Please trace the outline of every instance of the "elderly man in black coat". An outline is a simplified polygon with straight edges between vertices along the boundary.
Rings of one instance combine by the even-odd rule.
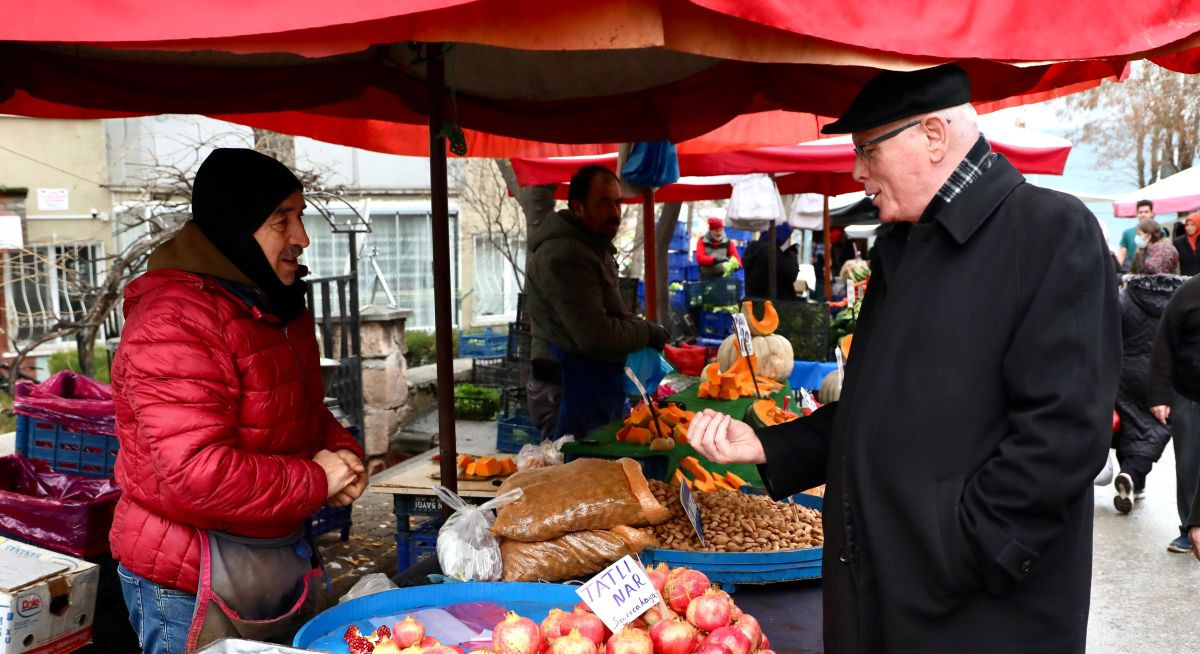
[[[1093,479],[1106,460],[1121,355],[1120,320],[1113,264],[1095,218],[1071,196],[1030,185],[1005,158],[992,152],[976,127],[966,74],[954,65],[913,72],[885,72],[872,79],[828,133],[851,133],[858,158],[853,172],[880,211],[886,230],[878,239],[840,400],[794,422],[758,430],[709,410],[699,414],[688,431],[691,444],[715,462],[758,463],[772,495],[779,498],[825,482],[824,614],[826,651],[830,654],[1084,653],[1092,560]]]

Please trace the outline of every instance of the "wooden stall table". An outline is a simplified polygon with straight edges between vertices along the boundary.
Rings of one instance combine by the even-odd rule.
[[[668,481],[684,457],[691,456],[697,458],[706,469],[715,472],[731,471],[752,485],[762,487],[763,483],[755,465],[730,465],[716,464],[708,460],[688,444],[678,444],[670,451],[651,451],[648,446],[625,443],[616,439],[616,433],[623,424],[618,421],[602,427],[589,433],[587,439],[564,445],[563,450],[566,459],[589,458],[614,459],[626,457],[641,461],[646,477]],[[755,398],[748,397],[732,400],[699,399],[697,395],[699,384],[665,399],[685,404],[687,410],[698,412],[707,407],[741,420]],[[791,397],[790,385],[784,383],[783,387],[771,396],[778,403],[782,403],[784,397]]]

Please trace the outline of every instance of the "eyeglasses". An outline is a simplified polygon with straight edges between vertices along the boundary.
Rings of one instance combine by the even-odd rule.
[[[868,154],[865,148],[884,142],[897,136],[904,131],[920,123],[922,119],[918,119],[909,122],[876,138],[858,144],[853,147],[856,156],[864,160],[868,159]]]

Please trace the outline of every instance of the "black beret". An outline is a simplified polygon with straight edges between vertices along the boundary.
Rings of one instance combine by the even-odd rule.
[[[825,134],[841,134],[859,132],[904,118],[963,104],[970,102],[970,85],[968,76],[963,69],[952,63],[935,67],[906,72],[888,71],[882,72],[869,81],[838,120],[823,127],[821,131]]]

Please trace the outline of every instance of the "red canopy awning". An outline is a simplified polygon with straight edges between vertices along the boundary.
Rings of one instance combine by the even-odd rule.
[[[832,195],[861,190],[861,185],[850,177],[855,157],[849,137],[840,137],[797,145],[705,154],[695,153],[679,155],[681,182],[657,189],[655,199],[664,202],[727,198],[732,187],[722,181],[709,185],[700,180],[685,179],[760,173],[777,174],[776,181],[782,193],[820,193]],[[1072,145],[1064,139],[1024,129],[991,127],[989,137],[994,150],[1006,156],[1018,169],[1027,174],[1062,174]],[[604,155],[560,158],[512,158],[512,164],[519,183],[523,186],[565,183],[582,165],[602,165],[616,172],[617,154],[609,153]]]

